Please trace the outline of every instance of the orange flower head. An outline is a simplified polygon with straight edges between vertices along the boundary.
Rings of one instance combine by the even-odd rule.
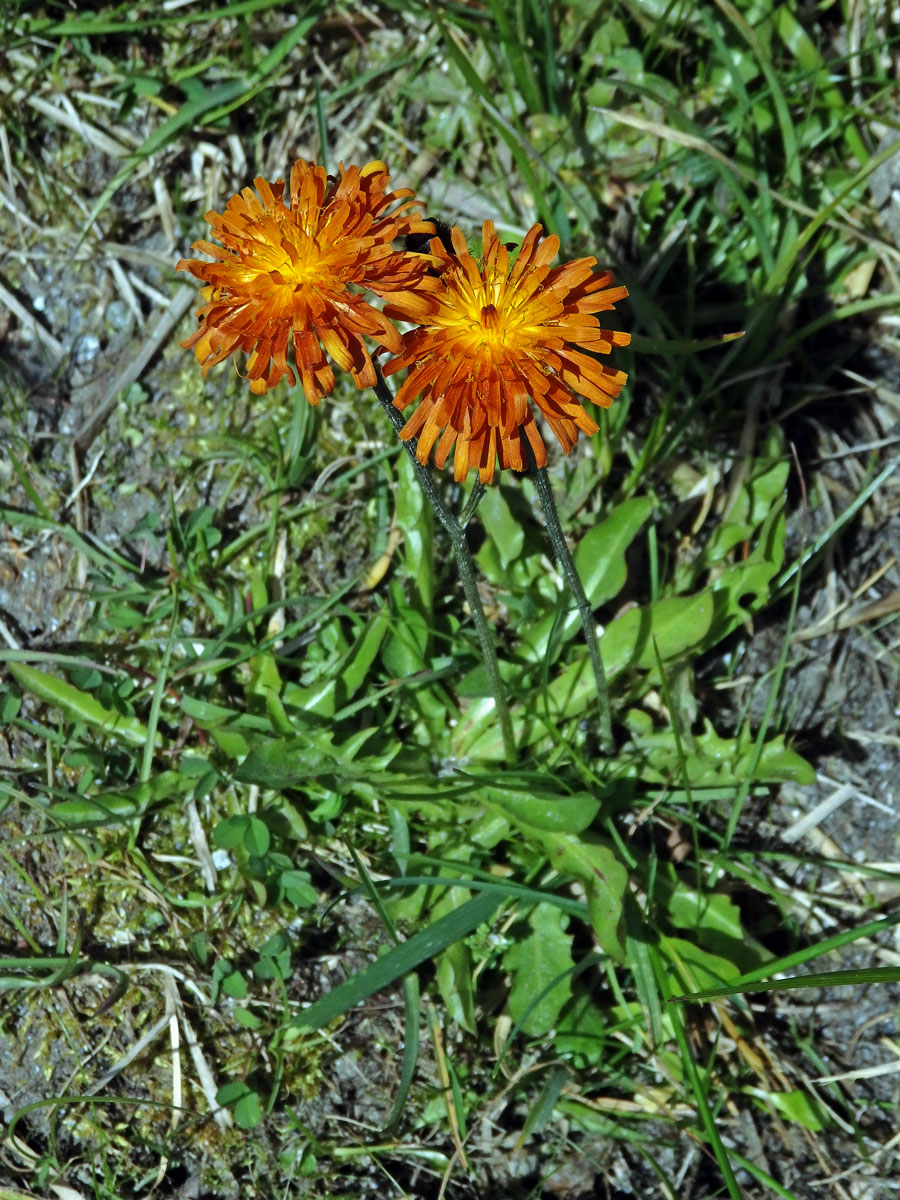
[[[297,379],[287,360],[288,342],[293,341],[294,359],[307,400],[314,405],[333,390],[335,378],[325,353],[362,388],[375,385],[374,367],[364,340],[366,336],[395,353],[401,349],[400,336],[391,322],[356,289],[365,288],[379,296],[411,286],[428,270],[430,257],[394,251],[392,240],[414,233],[433,232],[433,226],[418,214],[411,189],[389,190],[390,176],[383,162],[340,170],[340,179],[328,176],[322,166],[298,160],[291,171],[289,195],[284,197],[284,183],[254,179],[258,196],[248,187],[228,202],[223,213],[209,212],[205,216],[219,245],[200,240],[192,248],[210,256],[214,262],[182,259],[177,265],[206,283],[200,326],[182,345],[194,350],[203,372],[239,350],[247,354],[247,373],[253,393],[264,394],[286,375],[292,387]]]
[[[438,273],[421,279],[414,291],[403,291],[392,297],[384,313],[419,326],[403,335],[403,350],[384,366],[386,376],[406,367],[409,375],[398,390],[393,404],[402,411],[419,395],[421,402],[400,433],[404,441],[418,434],[417,458],[425,463],[434,445],[436,466],[443,467],[454,443],[454,475],[461,483],[471,469],[477,469],[483,482],[492,482],[496,464],[521,471],[527,464],[522,437],[526,438],[538,467],[547,464],[546,449],[535,419],[536,405],[567,454],[574,447],[579,431],[591,435],[599,428],[576,397],[580,396],[607,408],[625,385],[627,376],[595,358],[630,342],[630,334],[601,329],[596,313],[610,310],[628,294],[624,286],[614,286],[611,272],[594,273],[595,258],[583,258],[550,268],[560,246],[557,236],[542,238],[538,224],[526,234],[511,270],[507,248],[500,243],[491,221],[485,221],[482,234],[483,260],[479,268],[458,228],[452,229],[452,254],[433,238],[430,251],[439,262]]]

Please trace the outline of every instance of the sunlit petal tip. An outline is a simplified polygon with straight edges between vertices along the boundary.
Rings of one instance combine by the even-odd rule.
[[[454,251],[457,256],[468,256],[469,252],[468,243],[462,231],[458,226],[454,226],[451,230],[451,241]],[[435,248],[435,243],[432,241],[432,252],[439,253]],[[438,242],[439,247],[441,242]]]

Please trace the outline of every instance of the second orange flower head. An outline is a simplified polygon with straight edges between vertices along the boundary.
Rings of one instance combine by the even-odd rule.
[[[525,237],[511,270],[508,251],[500,242],[490,220],[483,225],[481,266],[472,258],[460,229],[452,230],[452,254],[436,239],[431,242],[432,255],[440,260],[439,273],[391,298],[385,314],[419,326],[404,335],[402,352],[385,366],[385,375],[407,367],[410,373],[395,395],[395,406],[402,411],[419,395],[422,401],[400,434],[406,440],[418,434],[417,458],[424,463],[435,446],[435,463],[442,468],[454,443],[454,475],[461,483],[470,469],[478,469],[482,482],[492,482],[496,464],[521,471],[528,465],[523,439],[527,441],[537,466],[545,466],[548,455],[531,404],[538,408],[567,454],[574,446],[579,432],[592,435],[598,428],[577,397],[608,408],[628,377],[595,358],[630,343],[630,334],[602,329],[596,314],[611,309],[628,294],[624,286],[614,286],[611,272],[594,273],[595,260],[587,257],[551,268],[560,244],[555,235],[541,240],[541,226],[534,226]]]
[[[182,345],[194,350],[204,372],[238,350],[247,354],[247,374],[253,393],[264,394],[285,376],[291,386],[297,379],[286,358],[291,340],[300,381],[308,401],[314,405],[334,388],[335,378],[325,353],[362,388],[375,385],[374,367],[364,337],[369,337],[392,352],[401,350],[400,337],[392,323],[356,289],[364,287],[381,297],[398,289],[414,288],[428,267],[428,258],[393,250],[392,241],[413,233],[432,233],[434,227],[415,212],[410,189],[390,190],[390,177],[383,162],[340,170],[340,178],[329,177],[322,166],[298,160],[291,171],[289,194],[284,198],[284,183],[255,179],[258,196],[248,187],[228,202],[222,215],[212,211],[205,216],[219,245],[202,240],[192,246],[215,261],[181,260],[178,265],[206,283],[200,326]]]

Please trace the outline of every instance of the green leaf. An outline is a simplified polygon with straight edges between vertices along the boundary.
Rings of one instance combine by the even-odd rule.
[[[227,818],[217,823],[213,830],[213,839],[216,845],[224,849],[232,849],[242,842],[248,818],[242,815],[236,815]]]
[[[638,497],[625,501],[614,509],[602,522],[588,531],[580,541],[574,551],[574,561],[589,601],[595,607],[617,596],[626,581],[625,552],[652,513],[652,500],[648,497]]]
[[[218,748],[230,759],[238,761],[244,758],[248,752],[248,743],[244,735],[238,731],[220,727],[209,730],[210,736]]]
[[[106,791],[98,791],[78,798],[54,804],[50,809],[55,818],[69,825],[79,824],[88,826],[122,821],[143,815],[154,805],[176,796],[183,796],[193,790],[196,781],[188,775],[177,771],[162,771],[147,782],[135,784],[130,787]]]
[[[4,725],[14,720],[17,716],[21,707],[21,697],[17,695],[12,691],[5,689],[0,689],[0,725]]]
[[[435,587],[434,554],[434,513],[423,492],[408,457],[402,455],[397,471],[396,522],[403,535],[405,567],[410,580],[412,606],[427,619],[432,612]]]
[[[580,1069],[599,1065],[608,1051],[606,1029],[602,1014],[588,991],[576,988],[574,997],[564,1010],[558,1021],[554,1045],[557,1053],[570,1059]]]
[[[246,731],[271,732],[271,721],[263,717],[235,710],[185,694],[181,697],[180,708],[200,728],[209,732],[214,742],[229,758],[238,760],[244,757],[248,750]]]
[[[97,795],[64,801],[51,806],[51,814],[62,823],[68,826],[94,827],[106,824],[113,824],[131,819],[140,815],[133,802],[120,795]]]
[[[222,1086],[218,1091],[216,1097],[217,1103],[225,1107],[229,1107],[233,1112],[235,1121],[241,1129],[251,1129],[257,1126],[262,1118],[262,1110],[258,1094],[246,1084],[238,1081],[232,1081]]]
[[[784,1118],[814,1132],[820,1132],[832,1123],[822,1106],[804,1092],[797,1090],[786,1092],[773,1092],[752,1088],[746,1091],[758,1100],[761,1110],[768,1111],[771,1106]]]
[[[678,756],[671,730],[658,730],[646,733],[633,732],[634,761],[633,774],[646,782],[663,783],[677,777],[692,786],[736,785],[745,781],[770,783],[787,782],[809,785],[815,783],[816,775],[810,764],[785,744],[782,734],[765,745],[751,775],[755,751],[753,736],[748,726],[743,726],[736,738],[721,738],[708,721],[704,720],[702,733],[690,735],[689,744],[690,752],[682,762]]]
[[[775,458],[765,458],[754,462],[749,477],[742,486],[726,520],[715,529],[701,556],[704,565],[708,566],[721,561],[735,546],[754,537],[756,531],[783,507],[790,466],[788,459],[780,456],[779,434],[769,447]]]
[[[203,932],[197,932],[191,936],[189,944],[191,953],[201,967],[205,967],[208,961],[211,951],[211,945],[210,940],[207,934]]]
[[[261,948],[259,961],[255,964],[253,970],[256,977],[263,980],[272,979],[286,980],[290,974],[291,966],[291,946],[289,940],[284,934],[278,933],[269,938]]]
[[[321,718],[332,718],[337,710],[337,691],[339,680],[336,673],[322,678],[316,682],[307,686],[301,686],[288,682],[283,689],[283,700],[286,707],[308,716],[317,716]]]
[[[242,1006],[236,1006],[233,1011],[233,1017],[237,1024],[254,1031],[262,1027],[262,1021],[256,1015],[247,1008]]]
[[[539,790],[541,780],[535,779],[535,790],[518,790],[506,782],[503,787],[483,787],[479,793],[482,799],[516,825],[545,831],[578,834],[591,825],[600,807],[600,801],[584,791],[568,795]]]
[[[333,772],[335,765],[334,757],[323,750],[307,735],[301,737],[285,738],[268,738],[254,740],[247,757],[235,773],[235,777],[239,782],[256,784],[277,790],[288,788]]]
[[[245,824],[242,837],[243,845],[249,854],[263,857],[267,852],[271,842],[270,832],[266,824],[257,817],[249,817]]]
[[[657,666],[653,643],[655,639],[661,659],[665,662],[702,643],[710,628],[714,609],[712,597],[707,591],[693,595],[665,597],[648,606],[631,609],[607,627],[600,643],[601,655],[607,674],[611,676],[626,667],[648,670]]]
[[[317,901],[317,893],[311,883],[309,872],[291,869],[282,872],[279,878],[280,885],[284,892],[285,897],[295,908],[305,908],[314,906]]]
[[[610,680],[628,667],[651,670],[651,677],[656,674],[657,665],[653,642],[655,636],[662,662],[678,657],[704,642],[712,624],[715,608],[714,599],[708,590],[693,595],[664,598],[650,605],[632,609],[608,625],[600,641],[600,650],[607,676]],[[543,695],[551,719],[555,721],[581,717],[596,703],[596,691],[593,673],[586,655],[568,667],[554,679]],[[492,701],[472,703],[457,727],[452,749],[457,756],[496,761],[504,758],[503,748]],[[531,745],[546,735],[546,722],[536,716],[543,705],[512,710],[520,747]]]
[[[244,999],[248,993],[248,983],[242,974],[237,971],[234,971],[224,976],[221,981],[222,991],[231,998],[238,999]]]
[[[680,938],[665,937],[661,941],[661,949],[672,966],[672,986],[676,989],[687,987],[695,991],[721,986],[740,977],[740,970],[734,963],[718,955],[710,953],[694,943]]]
[[[463,941],[457,941],[446,949],[440,956],[437,967],[436,980],[441,997],[447,1010],[448,1016],[468,1032],[474,1035],[476,1031],[474,1005],[473,969],[471,953]]]
[[[15,661],[8,661],[5,667],[24,690],[46,703],[60,710],[70,721],[82,723],[135,745],[144,746],[148,736],[147,728],[137,719],[106,708],[90,694],[57,677]]]
[[[251,657],[247,665],[250,675],[245,688],[246,694],[255,696],[269,693],[273,694],[276,698],[280,696],[283,686],[275,657],[273,653],[260,653]]]
[[[478,518],[493,548],[500,566],[505,571],[521,554],[524,544],[524,531],[521,523],[512,512],[508,501],[501,486],[487,488],[478,510]]]
[[[569,834],[550,834],[534,831],[534,838],[541,842],[553,867],[561,873],[573,875],[581,881],[585,889],[591,923],[600,948],[621,963],[625,958],[623,922],[623,905],[628,876],[626,870],[610,848],[598,841],[588,841]]]
[[[340,665],[338,672],[344,702],[351,700],[363,685],[376,658],[389,627],[389,617],[386,609],[382,608],[372,616],[365,628]]]
[[[757,546],[745,560],[731,564],[720,572],[710,585],[717,606],[709,644],[713,644],[729,634],[746,620],[747,615],[757,611],[769,601],[773,590],[775,577],[783,565],[786,525],[783,504],[771,511],[760,532]]]
[[[262,1111],[261,1104],[258,1094],[254,1091],[248,1090],[246,1094],[240,1097],[233,1106],[233,1111],[236,1124],[241,1128],[247,1130],[255,1128],[260,1122],[262,1118]]]
[[[273,732],[276,736],[287,737],[295,737],[297,732],[287,715],[284,704],[278,692],[271,687],[266,686],[261,688],[247,689],[257,694],[261,691],[265,699],[266,709]]]
[[[770,957],[743,929],[738,908],[728,896],[719,892],[701,893],[683,881],[674,879],[674,870],[670,880],[663,871],[657,877],[656,895],[667,910],[669,919],[673,926],[689,930],[699,945],[715,954],[734,962],[741,971],[748,971]]]
[[[670,897],[667,906],[670,920],[677,926],[697,930],[707,930],[733,938],[740,941],[743,935],[739,909],[727,895],[721,893],[703,894],[679,881]]]
[[[543,1037],[554,1027],[563,1007],[571,997],[571,970],[574,965],[571,953],[571,937],[563,929],[563,915],[557,907],[541,902],[534,908],[529,921],[531,932],[513,945],[504,955],[503,964],[512,976],[509,1004],[510,1016],[528,1036]]]
[[[430,635],[427,618],[399,597],[392,594],[392,618],[391,633],[382,650],[382,660],[386,669],[394,678],[402,679],[425,669],[427,665],[426,658]]]
[[[219,1088],[216,1095],[216,1099],[219,1104],[225,1106],[231,1105],[235,1100],[246,1093],[249,1089],[246,1084],[240,1081],[230,1081]]]

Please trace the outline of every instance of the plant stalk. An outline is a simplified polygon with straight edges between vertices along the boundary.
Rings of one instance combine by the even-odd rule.
[[[475,625],[482,657],[500,723],[505,757],[509,765],[516,760],[516,747],[511,718],[501,677],[492,632],[486,618],[477,587],[475,568],[468,545],[465,527],[449,510],[439,492],[430,471],[416,457],[417,438],[402,442],[427,500],[450,538],[464,593]],[[393,396],[376,363],[376,377],[375,394],[398,436],[406,421],[393,404]],[[469,520],[484,492],[477,483],[474,494],[478,499],[466,507],[465,520]]]
[[[604,752],[611,755],[615,750],[612,729],[611,712],[607,682],[600,652],[592,610],[563,533],[552,488],[546,468],[538,468],[532,459],[531,472],[543,513],[547,531],[556,558],[570,592],[575,600],[581,621],[590,662],[593,670],[599,705],[599,733],[601,746]]]

